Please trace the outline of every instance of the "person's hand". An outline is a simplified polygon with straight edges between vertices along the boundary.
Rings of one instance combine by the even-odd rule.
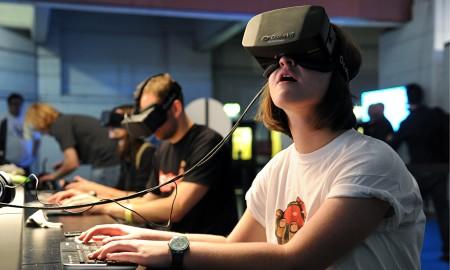
[[[152,230],[148,229],[131,226],[126,225],[122,224],[106,224],[102,225],[98,225],[91,228],[84,232],[78,237],[82,242],[87,243],[92,239],[99,235],[106,236],[110,236],[103,239],[104,243],[111,242],[114,238],[123,239],[118,237],[128,237],[128,239],[143,239],[145,234]]]
[[[113,241],[106,244],[94,252],[89,254],[89,258],[102,260],[106,259],[121,262],[129,262],[157,268],[165,267],[169,267],[171,262],[171,255],[167,241],[132,240],[121,240],[119,241]]]
[[[47,200],[48,203],[62,203],[64,200],[69,199],[75,196],[83,193],[83,192],[78,190],[72,189],[69,190],[61,191],[54,194],[50,196]]]
[[[67,190],[70,189],[77,189],[77,190],[86,192],[95,191],[98,185],[98,184],[95,183],[84,178],[80,176],[75,176],[72,181],[67,184],[64,188]]]

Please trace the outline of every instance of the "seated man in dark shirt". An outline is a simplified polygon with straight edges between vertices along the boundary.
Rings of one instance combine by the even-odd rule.
[[[228,176],[231,163],[231,155],[227,149],[223,148],[211,159],[196,170],[182,178],[178,181],[176,191],[173,184],[164,186],[160,189],[139,198],[130,200],[125,206],[137,212],[147,220],[152,222],[165,223],[172,220],[171,229],[180,232],[203,233],[226,235],[231,231],[237,221],[236,204],[233,191],[233,182]],[[185,112],[181,87],[173,80],[169,74],[160,74],[150,78],[142,84],[137,95],[139,106],[141,110],[153,105],[165,103],[170,96],[177,96],[169,104],[166,112],[167,118],[156,130],[154,134],[162,143],[156,152],[149,184],[152,187],[165,182],[177,175],[189,169],[205,156],[222,138],[218,133],[205,126],[194,124]],[[105,213],[117,218],[122,218],[129,222],[141,223],[145,221],[141,217],[117,204],[107,204],[94,207],[88,211],[95,213]]]
[[[40,181],[48,181],[57,180],[72,172],[82,164],[87,164],[92,165],[91,179],[99,183],[110,186],[117,185],[120,168],[119,163],[119,158],[117,154],[117,142],[108,138],[108,132],[107,128],[101,126],[100,122],[96,118],[86,115],[68,114],[64,114],[58,111],[50,105],[45,103],[34,103],[28,108],[25,119],[25,123],[29,125],[34,129],[40,132],[54,137],[58,143],[64,155],[63,160],[55,166],[55,171],[44,175],[39,178]]]

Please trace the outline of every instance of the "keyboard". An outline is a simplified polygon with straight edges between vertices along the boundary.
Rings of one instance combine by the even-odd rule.
[[[97,243],[92,243],[84,244],[75,242],[70,240],[67,240],[60,243],[60,250],[61,262],[63,269],[73,270],[102,269],[126,270],[131,269],[136,269],[137,265],[132,263],[128,263],[111,261],[105,261],[95,260],[89,259],[87,255],[98,249],[101,245]]]

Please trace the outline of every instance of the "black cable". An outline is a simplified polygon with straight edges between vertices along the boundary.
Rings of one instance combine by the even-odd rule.
[[[99,201],[95,202],[77,205],[65,206],[48,206],[50,207],[31,206],[17,205],[5,203],[0,203],[0,206],[16,208],[30,209],[41,210],[63,210],[80,208],[85,207],[92,207],[97,205],[101,205],[114,202],[115,203],[119,201],[127,200],[139,197],[174,182],[183,177],[190,174],[194,170],[208,161],[225,143],[231,136],[234,131],[238,126],[243,118],[254,103],[259,97],[262,93],[264,88],[262,88],[255,96],[246,108],[235,124],[225,137],[214,147],[200,160],[192,167],[183,173],[179,174],[168,181],[153,187],[137,192],[133,194],[113,199],[100,199]],[[173,201],[172,206],[175,205]],[[172,215],[172,209],[171,212]]]

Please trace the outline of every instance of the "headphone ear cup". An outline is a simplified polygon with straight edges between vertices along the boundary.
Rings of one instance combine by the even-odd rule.
[[[10,178],[6,173],[0,172],[0,202],[5,203],[11,203],[15,196],[15,188],[10,187],[8,186],[12,186],[12,183]]]

